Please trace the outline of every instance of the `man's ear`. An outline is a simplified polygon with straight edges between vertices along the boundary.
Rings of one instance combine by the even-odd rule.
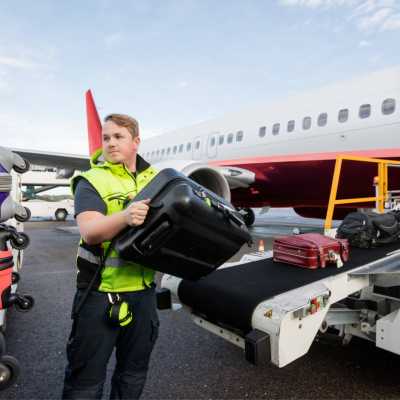
[[[137,151],[139,147],[140,143],[140,137],[136,137],[132,140],[134,141],[134,149]]]

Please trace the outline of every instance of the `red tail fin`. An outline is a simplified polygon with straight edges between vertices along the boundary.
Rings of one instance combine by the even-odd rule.
[[[90,156],[98,149],[102,148],[102,126],[95,103],[92,94],[89,89],[86,93],[86,104],[87,118],[88,130],[89,150]]]

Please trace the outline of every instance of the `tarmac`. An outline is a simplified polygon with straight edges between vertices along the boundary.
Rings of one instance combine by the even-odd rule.
[[[246,362],[243,350],[195,325],[183,310],[172,312],[168,310],[158,312],[161,324],[160,334],[152,355],[147,380],[142,399],[252,399],[275,398],[400,398],[400,356],[375,347],[374,343],[354,337],[348,346],[336,347],[314,343],[307,354],[281,369],[271,364],[266,364],[256,367]],[[62,222],[45,219],[34,219],[24,224],[26,232],[30,235],[31,244],[24,252],[24,258],[18,292],[34,294],[37,306],[29,313],[20,313],[13,308],[9,309],[5,334],[7,345],[6,354],[16,357],[21,365],[21,375],[16,385],[8,390],[0,393],[0,399],[57,399],[61,397],[66,360],[65,347],[71,327],[70,313],[75,287],[76,267],[75,263],[79,234],[75,221],[70,216],[67,221]],[[257,251],[259,240],[263,240],[265,249],[271,249],[274,236],[292,236],[294,227],[299,227],[304,232],[323,232],[323,221],[298,217],[291,209],[281,209],[259,216],[251,229],[256,245],[252,248],[244,247],[231,261],[239,260],[242,254]],[[108,398],[110,391],[110,379],[115,363],[112,355],[104,388],[104,398]],[[157,273],[156,282],[160,284],[161,274]]]

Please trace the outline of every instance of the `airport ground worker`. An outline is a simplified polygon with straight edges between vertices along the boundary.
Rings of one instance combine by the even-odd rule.
[[[151,352],[158,336],[159,322],[156,310],[154,271],[131,262],[125,262],[113,251],[109,251],[110,242],[124,227],[141,225],[146,217],[150,200],[134,202],[124,209],[124,200],[129,201],[152,180],[158,172],[137,154],[140,141],[137,121],[125,115],[113,114],[106,117],[102,132],[102,149],[95,152],[91,158],[91,169],[71,180],[71,189],[75,198],[75,215],[81,236],[77,259],[77,290],[73,303],[72,317],[74,321],[67,347],[68,364],[65,373],[63,399],[101,399],[108,361],[116,346],[116,366],[112,378],[111,399],[139,399],[144,386]],[[105,255],[108,255],[103,268],[77,313],[76,310]],[[118,313],[110,312],[112,307]]]

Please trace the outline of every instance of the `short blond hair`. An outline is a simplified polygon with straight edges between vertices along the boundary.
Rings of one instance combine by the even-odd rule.
[[[129,116],[122,114],[113,113],[108,115],[104,118],[104,122],[111,121],[115,123],[117,125],[121,127],[126,127],[131,134],[133,139],[140,136],[139,135],[139,126],[137,121],[133,118]]]

